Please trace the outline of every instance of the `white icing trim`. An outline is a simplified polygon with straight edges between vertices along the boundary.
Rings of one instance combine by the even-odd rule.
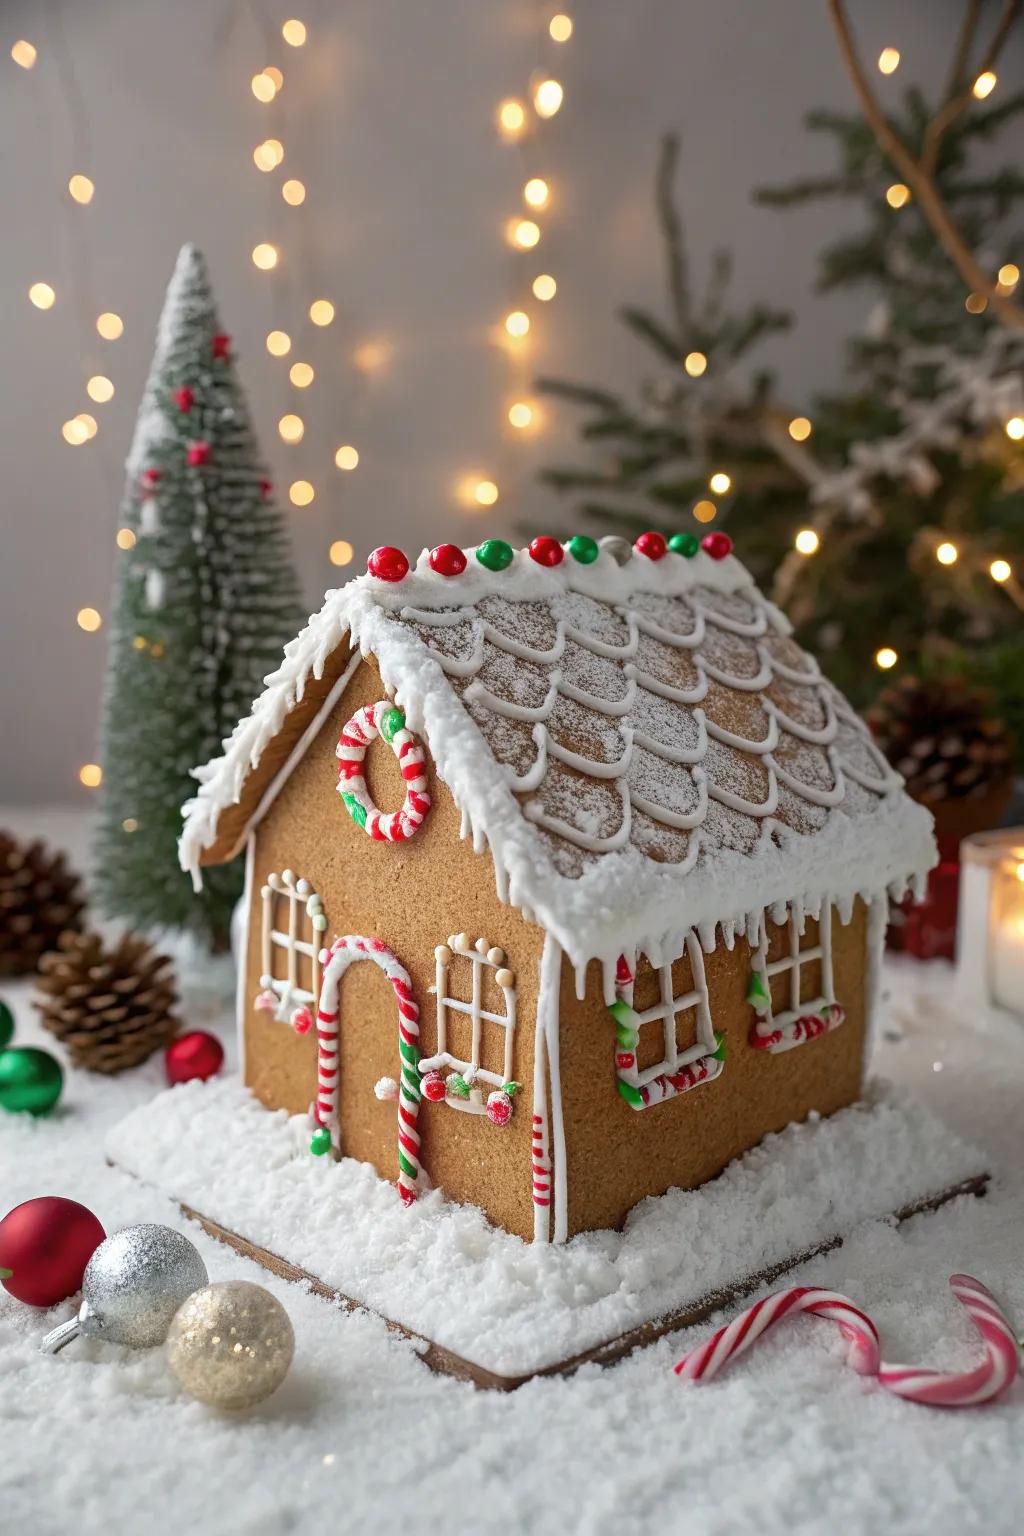
[[[471,945],[466,934],[460,932],[435,948],[435,984],[428,990],[436,996],[437,1051],[433,1057],[419,1059],[419,1074],[448,1067],[471,1083],[481,1080],[499,1090],[514,1078],[514,1042],[517,1019],[515,977],[507,968],[505,953],[481,937]],[[480,1066],[483,1021],[500,1026],[503,1030],[503,1074],[499,1075]],[[448,1051],[448,1011],[469,1015],[471,1023],[471,1048],[469,1061],[458,1057]],[[469,960],[471,970],[471,997],[469,1002],[450,996],[448,989],[448,969],[453,957]],[[502,1016],[482,1007],[482,974],[485,967],[495,970],[495,980],[503,996],[505,1012]],[[471,1087],[470,1099],[466,1102],[451,1094],[446,1095],[445,1103],[453,1108],[486,1111],[482,1091]]]
[[[567,1238],[567,1159],[560,1075],[560,985],[562,950],[549,931],[545,937],[540,963],[537,1007],[538,1013],[538,1029],[544,1033],[551,1091],[551,1129],[554,1212],[552,1239],[553,1243],[564,1243]]]
[[[252,926],[252,901],[255,873],[255,833],[251,831],[246,840],[243,892],[241,898],[245,921],[242,930],[240,950],[237,960],[236,993],[235,997],[236,1029],[240,1081],[246,1082],[247,1055],[246,1046],[246,1023],[248,1011],[246,991],[248,983],[248,958]]]
[[[531,1187],[534,1211],[533,1242],[546,1244],[550,1242],[552,1198],[552,1163],[550,1153],[550,1139],[545,1042],[546,1037],[542,1011],[538,1005],[534,1033],[534,1059],[530,1167]]]

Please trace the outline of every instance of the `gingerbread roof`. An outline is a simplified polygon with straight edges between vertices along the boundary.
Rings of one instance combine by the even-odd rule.
[[[789,625],[735,558],[632,555],[621,564],[606,550],[589,565],[568,558],[545,568],[520,551],[506,570],[491,571],[474,560],[456,577],[436,574],[423,557],[401,581],[366,575],[329,594],[219,758],[197,772],[201,790],[186,808],[180,859],[188,870],[234,851],[243,829],[238,807],[252,804],[253,777],[264,788],[292,750],[353,646],[375,656],[385,686],[427,744],[432,764],[462,810],[465,834],[492,853],[500,895],[550,931],[578,966],[633,945],[661,964],[679,954],[683,932],[695,927],[709,944],[719,923],[729,944],[737,927],[750,929],[763,908],[790,902],[815,912],[826,897],[843,909],[919,881],[935,858],[930,816],[910,799],[853,710],[791,638]]]

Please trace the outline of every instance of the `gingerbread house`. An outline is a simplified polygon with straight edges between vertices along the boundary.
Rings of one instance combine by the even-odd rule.
[[[466,552],[444,544],[410,564],[398,549],[374,550],[366,574],[327,596],[217,760],[196,771],[201,788],[185,810],[181,863],[199,881],[202,867],[246,854],[245,942],[239,965],[238,1018],[245,1083],[266,1106],[310,1116],[310,1150],[368,1161],[409,1200],[427,1188],[482,1207],[493,1222],[522,1238],[559,1243],[585,1230],[618,1227],[642,1198],[703,1183],[772,1130],[849,1105],[860,1094],[889,901],[921,881],[934,858],[930,815],[910,800],[863,725],[731,552],[727,536],[637,539],[538,539],[521,551],[493,538]]]

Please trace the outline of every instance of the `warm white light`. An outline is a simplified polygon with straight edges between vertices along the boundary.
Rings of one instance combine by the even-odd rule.
[[[553,41],[561,43],[568,41],[571,37],[573,32],[573,22],[571,17],[564,13],[558,13],[551,18],[549,25],[549,34]]]
[[[1003,583],[1009,580],[1012,574],[1012,568],[1007,560],[999,558],[992,561],[989,567],[989,573],[992,579],[998,583]]]
[[[718,512],[718,508],[715,503],[707,499],[697,500],[692,510],[693,517],[699,522],[706,523],[714,520]]]
[[[299,206],[306,200],[306,187],[299,179],[289,179],[282,184],[281,191],[283,199],[291,206]]]
[[[1016,442],[1024,439],[1024,419],[1020,416],[1016,416],[1009,419],[1005,425],[1005,431],[1007,436]]]
[[[36,307],[42,310],[46,310],[52,307],[56,297],[55,290],[48,284],[44,282],[36,282],[31,285],[28,292],[31,303]]]
[[[348,540],[340,539],[331,543],[329,550],[329,560],[336,566],[345,566],[352,562],[354,552],[352,544]]]
[[[257,74],[252,78],[251,85],[252,92],[258,101],[265,104],[271,102],[277,94],[278,87],[273,79],[266,70]]]
[[[89,434],[83,423],[75,417],[64,422],[61,429],[63,438],[69,445],[78,446],[89,440]]]
[[[518,137],[524,129],[526,122],[526,112],[521,102],[515,99],[509,99],[501,103],[498,112],[498,119],[499,127],[505,136],[511,138]]]
[[[279,434],[283,441],[289,444],[296,444],[302,440],[304,433],[304,423],[298,415],[287,413],[281,417],[278,423]]]
[[[80,204],[85,205],[91,202],[95,191],[95,186],[90,178],[81,174],[75,174],[70,177],[68,184],[69,193],[73,200]]]
[[[945,540],[937,546],[936,553],[936,558],[941,565],[948,566],[955,564],[959,556],[959,550],[955,544]]]
[[[101,627],[102,621],[101,614],[93,607],[82,607],[76,615],[76,622],[83,631],[90,633],[97,631]]]
[[[123,527],[118,530],[116,537],[116,545],[122,550],[129,550],[135,546],[136,540],[136,535],[132,530],[126,527]]]
[[[890,207],[897,209],[901,208],[910,200],[911,194],[909,187],[902,183],[897,182],[889,186],[886,191],[886,200]]]
[[[272,244],[263,242],[257,245],[252,252],[252,260],[255,266],[261,270],[272,270],[278,263],[278,251]]]
[[[371,373],[383,368],[389,360],[391,355],[391,347],[386,341],[370,340],[359,345],[353,352],[353,363],[360,372]]]
[[[289,372],[290,382],[297,388],[304,389],[311,385],[315,376],[315,372],[312,366],[305,362],[297,361],[291,365]]]
[[[282,330],[272,330],[266,337],[266,347],[269,353],[277,358],[287,355],[292,345],[290,336]]]
[[[550,189],[548,184],[543,178],[535,177],[527,181],[523,189],[523,195],[525,200],[531,207],[542,208],[547,205],[550,195]]]
[[[96,434],[98,430],[98,425],[95,418],[89,413],[81,412],[74,419],[85,433],[86,440],[93,438]]]
[[[124,323],[120,316],[113,312],[103,312],[97,317],[96,328],[99,335],[105,340],[116,340],[122,336],[124,329]]]
[[[309,309],[309,317],[312,323],[320,327],[325,327],[331,323],[335,315],[335,307],[329,300],[319,299],[312,302]]]
[[[970,292],[965,299],[965,308],[967,312],[973,315],[979,315],[984,313],[988,306],[988,297],[978,292]]]
[[[340,445],[336,452],[334,462],[339,469],[346,471],[354,470],[359,462],[359,454],[356,448],[350,444]]]
[[[257,145],[253,152],[253,158],[256,165],[261,171],[268,172],[272,171],[283,161],[284,155],[283,145],[276,139],[268,139]]]
[[[521,249],[530,249],[536,246],[542,234],[539,227],[533,220],[512,220],[507,227],[507,236],[510,243]]]
[[[807,417],[799,416],[792,419],[788,425],[788,432],[791,438],[797,442],[807,441],[812,432],[812,423]]]
[[[794,542],[796,550],[802,555],[809,556],[817,552],[820,546],[820,539],[818,533],[813,528],[803,528],[796,534]]]
[[[540,274],[534,280],[532,286],[533,295],[539,300],[546,302],[552,299],[557,291],[557,283],[553,276],[546,274]]]
[[[885,75],[891,75],[898,68],[901,56],[899,50],[892,46],[883,48],[878,58],[878,70]]]
[[[282,25],[281,30],[284,41],[292,47],[300,47],[307,41],[307,28],[301,20],[295,19],[288,19]]]
[[[263,72],[271,81],[278,92],[282,89],[284,81],[283,73],[277,66],[267,65]]]
[[[725,495],[730,489],[732,484],[731,477],[723,471],[719,471],[712,474],[709,479],[709,488],[715,495]]]
[[[523,401],[519,401],[512,404],[508,411],[508,420],[513,427],[522,430],[531,426],[535,417],[534,407],[530,403]]]
[[[122,830],[130,834],[138,830],[139,823],[137,819],[133,817],[127,817],[122,822]]]
[[[1014,263],[1006,263],[998,270],[998,283],[1007,288],[1013,288],[1020,280],[1020,268]]]
[[[290,485],[289,492],[289,497],[293,505],[301,507],[307,506],[314,500],[315,492],[311,483],[305,480],[297,480]]]
[[[706,355],[699,351],[690,351],[684,359],[684,369],[691,378],[699,378],[705,373],[708,363]]]
[[[898,653],[891,647],[886,646],[879,649],[875,654],[874,660],[876,665],[882,670],[889,670],[897,664],[898,660]]]
[[[499,494],[498,487],[492,480],[482,479],[473,484],[473,498],[480,506],[491,506],[497,502]]]
[[[79,770],[78,776],[82,786],[90,788],[98,788],[102,781],[102,768],[96,763],[85,763]]]
[[[984,99],[991,94],[997,83],[997,76],[995,72],[988,70],[981,73],[975,80],[972,88],[974,96],[978,99]]]
[[[24,69],[29,70],[33,68],[37,59],[37,50],[31,42],[19,38],[11,47],[11,57],[15,63]]]
[[[518,338],[524,337],[530,329],[530,318],[524,311],[513,311],[507,315],[504,323],[506,331],[511,337]]]
[[[534,92],[534,106],[539,116],[549,118],[555,115],[562,105],[564,94],[561,84],[556,79],[550,78],[544,80],[538,84]]]
[[[87,380],[86,391],[92,401],[99,403],[106,403],[113,397],[115,390],[110,379],[102,375],[94,375]]]

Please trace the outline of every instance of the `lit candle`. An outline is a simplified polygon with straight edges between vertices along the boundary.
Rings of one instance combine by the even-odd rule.
[[[993,905],[989,950],[989,974],[992,999],[998,1005],[1018,1015],[1024,1015],[1024,860],[1020,860],[1000,873],[999,898]]]

